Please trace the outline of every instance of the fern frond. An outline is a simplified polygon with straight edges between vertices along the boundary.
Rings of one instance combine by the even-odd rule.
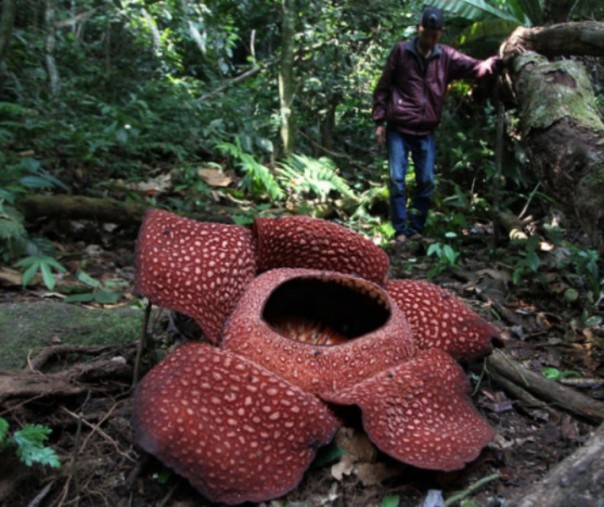
[[[350,199],[356,199],[355,194],[344,178],[338,174],[337,168],[332,160],[324,157],[318,159],[314,159],[303,155],[293,155],[287,163],[281,164],[277,171],[277,178],[283,186],[296,189],[301,194],[307,197],[313,195],[324,202],[332,191]]]

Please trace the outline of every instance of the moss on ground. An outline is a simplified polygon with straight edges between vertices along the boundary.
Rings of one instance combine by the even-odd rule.
[[[0,305],[0,369],[21,369],[26,363],[27,354],[31,351],[35,352],[51,344],[116,345],[131,343],[139,338],[143,321],[143,310],[126,307],[107,309],[94,309],[56,302],[21,302]]]

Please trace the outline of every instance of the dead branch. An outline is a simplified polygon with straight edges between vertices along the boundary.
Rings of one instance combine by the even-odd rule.
[[[572,389],[559,384],[525,368],[508,355],[496,349],[487,361],[487,367],[489,371],[493,371],[541,399],[592,421],[599,423],[604,422],[604,403],[588,397]]]
[[[124,362],[111,359],[107,360],[99,360],[88,363],[80,363],[60,372],[45,374],[31,371],[15,372],[0,371],[0,403],[10,398],[31,397],[57,397],[78,395],[87,391],[91,387],[87,383],[99,379],[116,378],[125,379],[132,375],[132,367]]]
[[[253,76],[269,67],[274,64],[277,60],[270,60],[260,65],[256,66],[231,79],[217,88],[201,96],[198,100],[202,102],[218,94],[222,93],[225,89],[246,79]]]
[[[39,352],[33,359],[27,358],[27,366],[25,371],[41,370],[51,359],[69,354],[80,354],[84,355],[89,354],[98,354],[113,347],[107,346],[95,346],[67,344],[62,345],[57,345],[46,347]]]

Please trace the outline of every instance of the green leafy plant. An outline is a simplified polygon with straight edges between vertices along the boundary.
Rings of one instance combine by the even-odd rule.
[[[342,196],[356,201],[355,194],[345,179],[339,175],[335,163],[326,157],[322,157],[317,159],[297,154],[293,154],[288,161],[281,164],[277,171],[277,179],[283,188],[288,189],[288,198],[299,205],[314,200],[320,203],[325,203],[331,195]]]
[[[527,273],[536,273],[541,265],[541,260],[537,251],[539,240],[538,236],[532,236],[527,239],[515,240],[515,243],[523,247],[514,258],[514,270],[512,274],[512,281],[516,286]]]
[[[456,267],[461,253],[448,243],[437,242],[429,245],[427,252],[427,256],[433,256],[437,258],[436,264],[432,267],[428,273],[429,278],[435,276],[449,269]],[[450,232],[444,235],[449,238],[453,238],[457,237],[456,233]]]
[[[43,169],[41,162],[33,158],[27,157],[15,162],[7,163],[3,171],[0,171],[0,255],[3,261],[7,262],[25,256],[47,255],[52,257],[53,248],[48,240],[30,235],[26,229],[24,218],[15,205],[18,198],[31,190],[48,189],[56,187],[66,190],[67,188],[62,182]]]
[[[337,462],[344,455],[349,454],[345,450],[341,448],[334,442],[325,447],[320,449],[312,465],[315,469],[321,467]]]
[[[33,255],[24,258],[14,265],[23,269],[22,281],[23,287],[26,287],[32,280],[35,275],[39,272],[41,273],[43,282],[49,290],[53,290],[56,284],[56,280],[54,272],[65,272],[67,271],[55,258],[45,255]]]
[[[26,424],[21,430],[17,431],[10,435],[8,431],[10,423],[0,416],[0,446],[2,449],[13,447],[17,456],[24,464],[30,467],[35,463],[56,468],[60,468],[61,464],[56,452],[45,444],[52,431],[49,427],[37,424]]]
[[[244,172],[244,177],[240,183],[241,187],[252,196],[261,196],[264,194],[274,201],[282,200],[286,195],[269,169],[269,168],[257,161],[254,156],[244,151],[238,138],[235,143],[221,143],[216,147],[222,152],[229,155],[238,161],[238,166]]]
[[[380,504],[380,507],[398,507],[400,502],[400,498],[399,495],[388,495],[383,498]]]
[[[101,304],[116,304],[122,296],[122,293],[113,289],[126,283],[125,282],[113,281],[108,281],[104,283],[94,278],[82,270],[77,273],[77,279],[86,286],[83,292],[67,296],[64,301],[68,303],[76,303],[95,302]]]
[[[542,376],[550,380],[559,381],[565,378],[580,378],[581,376],[579,372],[571,370],[559,370],[558,368],[550,367],[544,367],[541,372]]]

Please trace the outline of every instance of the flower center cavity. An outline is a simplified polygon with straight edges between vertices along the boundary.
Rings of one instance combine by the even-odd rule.
[[[387,298],[380,288],[363,280],[351,278],[325,277],[302,277],[289,280],[276,288],[266,302],[263,313],[263,319],[277,332],[286,338],[315,345],[336,345],[372,332],[385,324],[390,317],[390,306]]]

